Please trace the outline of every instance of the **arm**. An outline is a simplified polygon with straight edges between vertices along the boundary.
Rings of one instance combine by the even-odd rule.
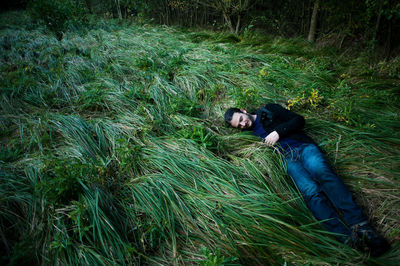
[[[272,132],[264,138],[264,142],[269,146],[273,146],[279,139],[279,134],[276,132],[278,131],[274,131]]]
[[[273,112],[276,117],[283,122],[276,126],[275,129],[276,132],[279,136],[279,138],[283,138],[291,133],[301,130],[304,127],[305,123],[304,117],[289,110],[288,110],[277,104],[268,104],[267,103],[266,108],[272,112]]]

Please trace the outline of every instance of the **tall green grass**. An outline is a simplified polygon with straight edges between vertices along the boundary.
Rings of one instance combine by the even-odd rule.
[[[398,210],[399,204],[399,104],[397,92],[400,82],[390,71],[369,65],[359,59],[346,58],[331,50],[319,50],[298,40],[275,39],[248,35],[233,38],[227,34],[204,31],[188,32],[165,26],[126,24],[111,20],[94,20],[87,28],[66,32],[60,41],[42,26],[33,24],[26,13],[2,13],[0,28],[1,109],[0,192],[0,222],[1,254],[3,263],[60,264],[205,264],[217,261],[221,264],[380,264],[395,265],[400,256],[396,240],[400,233]],[[226,107],[237,106],[251,110],[271,101],[287,105],[307,118],[307,130],[318,142],[379,231],[395,246],[387,255],[375,259],[341,244],[315,220],[286,172],[284,161],[278,153],[246,134],[238,134],[225,126],[222,117]]]

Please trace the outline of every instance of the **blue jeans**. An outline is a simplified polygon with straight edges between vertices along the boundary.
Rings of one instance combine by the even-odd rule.
[[[345,185],[333,171],[329,165],[318,147],[314,144],[306,143],[290,151],[285,152],[285,156],[287,163],[288,172],[296,184],[303,196],[308,206],[317,220],[322,221],[322,223],[328,231],[349,236],[351,235],[350,226],[367,221],[360,207],[356,205],[349,190]],[[337,210],[342,213],[344,222],[339,217]]]

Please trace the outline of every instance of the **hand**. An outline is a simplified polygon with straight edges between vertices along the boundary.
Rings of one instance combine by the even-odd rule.
[[[273,146],[279,139],[279,134],[275,131],[274,131],[269,134],[269,135],[265,137],[264,142],[269,146]]]

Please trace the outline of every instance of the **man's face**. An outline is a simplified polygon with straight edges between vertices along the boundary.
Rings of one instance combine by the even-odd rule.
[[[241,129],[247,129],[252,127],[254,122],[253,117],[245,112],[241,113],[237,112],[235,112],[232,117],[231,124],[233,127]]]

